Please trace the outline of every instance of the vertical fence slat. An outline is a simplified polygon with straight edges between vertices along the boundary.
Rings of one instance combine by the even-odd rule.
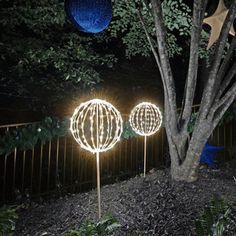
[[[13,193],[14,193],[16,181],[16,164],[17,158],[16,160],[17,156],[17,148],[14,149],[13,165],[13,182],[12,180],[13,185],[12,189]]]
[[[56,166],[55,177],[55,181],[57,188],[60,180],[59,179],[58,167],[59,155],[59,148],[60,142],[59,137],[57,137],[56,150]]]
[[[32,151],[31,166],[31,174],[30,185],[30,189],[32,195],[33,193],[33,186],[34,172],[34,162],[35,154],[35,150],[33,147]]]
[[[67,153],[67,138],[65,135],[64,142],[64,148],[63,163],[63,185],[65,185],[66,175],[64,174],[66,174],[65,170],[66,172],[66,167]]]
[[[82,166],[83,166],[82,163],[81,153],[79,152],[77,153],[79,154],[76,159],[77,163],[77,173],[76,182],[77,186],[75,187],[77,187],[77,191],[79,191],[80,193],[81,189],[81,179],[82,181],[81,177],[83,169]]]
[[[40,160],[39,167],[39,179],[38,192],[39,196],[41,192],[42,175],[42,167],[43,153],[43,148],[44,150],[43,145],[41,142],[40,151],[40,158],[39,162]]]
[[[6,154],[4,158],[4,167],[3,182],[3,200],[5,200],[6,196],[6,180],[7,166],[8,155]]]
[[[84,162],[83,161],[84,159],[82,153],[79,158],[80,158],[80,170],[79,181],[79,185],[80,189],[79,189],[81,192],[81,184],[83,181],[84,169],[83,165],[84,167]]]
[[[118,170],[118,174],[119,174],[121,170],[122,156],[122,147],[120,143],[119,148],[119,159]]]
[[[73,169],[74,155],[74,145],[72,140],[71,149],[71,161],[70,176],[70,183],[72,186],[73,182]]]
[[[51,141],[49,141],[48,148],[48,166],[47,181],[47,190],[51,189],[50,188],[50,176],[51,162],[51,143],[52,145]]]
[[[161,148],[162,146],[161,151],[162,159],[163,163],[165,163],[164,156],[164,130],[162,127],[161,132]]]
[[[125,160],[125,170],[127,170],[127,138],[125,141],[124,152],[123,160],[124,158]]]
[[[129,156],[131,164],[131,169],[133,175],[135,171],[134,172],[133,163],[133,139],[131,139],[130,142],[130,158]]]
[[[136,151],[135,156],[136,169],[136,173],[140,172],[139,171],[139,156],[138,158],[139,154],[139,139],[137,138],[134,140],[136,141],[136,145],[134,146],[136,146],[136,150],[134,151]]]
[[[21,188],[22,194],[24,191],[24,187],[25,173],[25,167],[26,155],[26,151],[23,151],[23,155],[22,166],[22,178],[21,182],[22,181]]]

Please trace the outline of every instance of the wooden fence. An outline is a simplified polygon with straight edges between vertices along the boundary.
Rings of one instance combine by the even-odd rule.
[[[71,136],[66,136],[55,139],[44,144],[42,143],[37,144],[34,149],[26,151],[21,151],[16,148],[12,154],[0,156],[0,203],[42,196],[52,193],[61,194],[68,191],[73,192],[84,191],[92,188],[96,186],[96,162],[93,154],[83,151]],[[101,154],[101,174],[102,184],[112,183],[124,179],[128,178],[142,172],[143,167],[143,138],[139,137],[120,141],[112,150]],[[164,128],[162,128],[159,132],[147,139],[147,169],[160,168],[166,165],[166,156],[168,150]],[[226,149],[236,145],[236,122],[223,126],[217,127],[211,137],[209,142],[214,145],[227,147],[226,148],[221,157],[227,160],[231,158]],[[0,126],[0,130],[4,130],[17,129],[18,127],[28,125],[28,123],[19,124]]]

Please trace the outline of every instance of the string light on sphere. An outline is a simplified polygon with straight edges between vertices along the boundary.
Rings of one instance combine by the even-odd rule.
[[[112,148],[120,139],[123,129],[123,123],[121,115],[119,111],[111,104],[103,100],[98,99],[94,99],[81,104],[81,105],[76,108],[73,115],[71,119],[71,131],[73,136],[83,149],[85,149],[93,153],[100,152],[104,152]]]
[[[155,105],[151,103],[147,102],[142,102],[133,108],[130,115],[129,120],[131,126],[134,131],[138,134],[142,136],[148,136],[152,135],[157,132],[160,128],[162,123],[162,116],[160,111],[158,107]]]
[[[70,128],[73,136],[79,145],[84,149],[96,154],[97,168],[97,181],[98,203],[98,213],[100,219],[101,217],[101,205],[100,182],[100,174],[99,153],[109,150],[118,142],[123,131],[123,121],[120,112],[111,104],[106,101],[99,99],[94,99],[81,104],[75,109],[75,110],[71,118],[71,123]]]
[[[129,118],[129,122],[131,126],[132,129],[138,134],[142,136],[144,136],[144,178],[146,174],[146,148],[147,136],[150,136],[154,134],[160,129],[162,122],[162,116],[160,111],[158,107],[155,105],[151,103],[147,102],[142,102],[133,108],[130,114]]]

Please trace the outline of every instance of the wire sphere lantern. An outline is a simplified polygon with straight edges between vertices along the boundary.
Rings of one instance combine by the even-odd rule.
[[[120,112],[111,104],[103,100],[98,99],[94,99],[81,104],[81,105],[76,108],[72,116],[71,121],[71,126],[70,128],[73,136],[83,149],[85,149],[93,153],[96,153],[97,171],[97,183],[98,205],[98,215],[101,219],[101,201],[100,178],[100,171],[99,156],[100,152],[104,152],[110,149],[118,142],[123,131],[123,121]]]
[[[138,134],[142,136],[148,136],[152,135],[157,132],[160,128],[162,123],[162,116],[160,111],[158,107],[155,105],[151,103],[147,102],[143,102],[134,107],[131,112],[129,119],[130,124],[133,130]]]
[[[76,108],[73,115],[71,119],[71,131],[73,136],[83,149],[85,149],[93,153],[100,152],[104,152],[112,148],[120,139],[123,129],[123,121],[120,112],[111,104],[103,100],[98,99],[94,99],[81,104],[81,105]]]
[[[144,136],[144,168],[143,173],[144,171],[144,178],[146,175],[146,171],[147,143],[147,136],[153,135],[155,133],[160,129],[162,122],[162,116],[160,111],[158,107],[155,105],[151,103],[147,102],[143,102],[134,107],[131,112],[129,118],[129,122],[131,126],[132,129],[138,134],[142,136]]]
[[[107,28],[112,18],[112,7],[111,0],[65,0],[65,9],[68,16],[71,22],[81,31],[88,33],[97,33],[102,31],[106,28]]]

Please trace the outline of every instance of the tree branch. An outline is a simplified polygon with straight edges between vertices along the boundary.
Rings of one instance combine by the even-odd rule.
[[[220,87],[217,94],[216,99],[217,102],[221,97],[222,95],[225,91],[234,77],[236,73],[236,62],[234,62],[233,66],[232,66],[227,75],[220,86]]]
[[[231,79],[229,74],[227,75],[225,79],[223,79],[229,66],[231,57],[232,57],[234,50],[236,46],[236,37],[234,37],[231,43],[229,50],[228,50],[226,55],[223,61],[217,74],[217,76],[213,91],[214,97],[217,100],[219,100],[222,94],[230,82]],[[222,80],[224,86],[222,88]],[[225,85],[224,84],[226,83],[226,87],[224,88]],[[223,92],[222,90],[223,88]]]
[[[190,119],[195,92],[197,80],[198,68],[199,56],[198,54],[201,35],[202,25],[205,10],[207,1],[202,0],[204,1],[195,0],[194,2],[193,13],[193,23],[191,35],[190,57],[189,61],[188,74],[185,89],[185,97],[182,99],[184,100],[183,104],[183,108],[182,119],[184,122],[185,129],[186,128]]]
[[[209,117],[210,117],[214,118],[215,114],[219,108],[226,105],[231,96],[236,96],[236,82],[234,83],[233,84],[221,99],[220,98],[222,94],[223,94],[234,77],[235,77],[236,73],[236,62],[235,62],[228,73],[226,78],[225,79],[224,83],[221,87],[220,91],[217,93],[220,93],[221,94],[219,98],[220,99],[217,99],[211,109],[210,108]]]
[[[160,64],[160,59],[158,53],[155,48],[154,43],[153,45],[152,39],[148,31],[148,29],[144,21],[141,11],[140,6],[136,5],[136,11],[139,19],[141,23],[143,28],[146,35],[146,37],[150,46],[150,47],[155,59],[158,66],[162,81],[164,90],[164,93],[167,94],[167,88],[166,81],[162,78],[164,78],[161,65]]]
[[[213,94],[214,86],[216,82],[217,74],[221,61],[222,56],[224,52],[225,44],[231,26],[235,18],[236,10],[236,0],[234,0],[230,8],[226,18],[223,25],[218,42],[217,41],[215,56],[214,54],[214,59],[211,71],[210,72],[209,77],[204,90],[200,108],[200,118],[205,118],[207,115],[211,106],[214,96],[212,96]]]
[[[234,50],[236,47],[236,36],[235,36],[232,41],[229,48],[227,53],[222,63],[218,72],[218,76],[217,76],[220,81],[222,80],[226,72],[226,71],[228,68],[230,60],[234,52]]]
[[[221,105],[216,111],[214,115],[213,124],[214,129],[218,124],[227,110],[234,101],[236,98],[236,81],[233,86],[231,88],[226,94],[224,97],[223,101],[222,99]]]
[[[154,20],[156,32],[157,41],[159,56],[160,54],[160,62],[163,74],[163,80],[165,80],[166,86],[166,98],[168,102],[168,106],[170,107],[170,117],[168,119],[172,120],[172,124],[173,132],[177,132],[177,115],[176,98],[176,94],[174,81],[169,59],[168,54],[165,36],[165,30],[164,21],[162,15],[161,3],[160,0],[151,0],[152,5],[153,9]]]
[[[151,37],[146,26],[142,15],[141,12],[140,8],[136,6],[136,9],[138,17],[141,23],[143,28],[146,35],[146,37],[151,48],[153,54],[156,61],[162,78],[163,78],[163,75],[162,68],[161,68],[159,56],[156,50],[155,49],[154,45],[153,45]],[[164,80],[163,83],[164,85]]]

